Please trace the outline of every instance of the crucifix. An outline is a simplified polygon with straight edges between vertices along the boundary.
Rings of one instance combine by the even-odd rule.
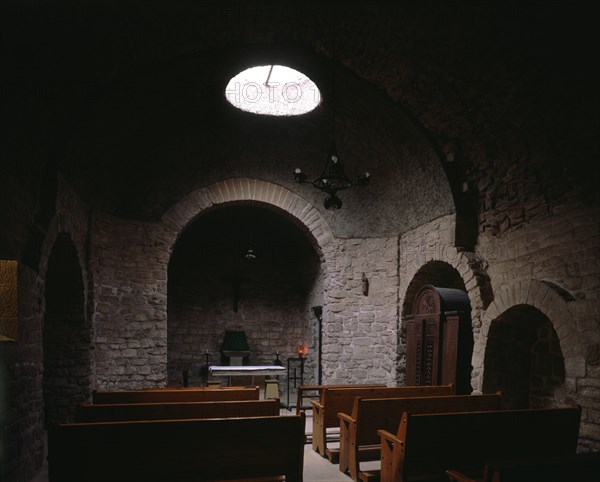
[[[234,313],[238,313],[240,295],[241,293],[241,284],[242,280],[239,274],[239,270],[236,270],[232,278],[232,293],[233,309]]]
[[[239,267],[236,266],[232,276],[230,279],[232,284],[232,297],[233,309],[234,313],[237,313],[239,308],[239,303],[241,296],[241,288],[242,282],[250,281],[250,278],[241,276]]]

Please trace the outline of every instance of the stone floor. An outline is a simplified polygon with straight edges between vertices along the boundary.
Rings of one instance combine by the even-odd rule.
[[[332,482],[339,481],[350,482],[351,478],[339,471],[339,465],[330,463],[327,459],[322,457],[312,450],[312,445],[309,443],[305,445],[304,456],[304,482]],[[44,464],[42,468],[36,477],[32,482],[48,482],[47,464]],[[334,447],[339,446],[339,437],[334,429],[328,437],[328,446]],[[306,433],[312,435],[312,416],[309,410],[306,420]],[[378,467],[379,462],[367,462],[361,464],[361,467],[369,469]],[[284,409],[281,413],[283,415],[289,415],[292,413]]]

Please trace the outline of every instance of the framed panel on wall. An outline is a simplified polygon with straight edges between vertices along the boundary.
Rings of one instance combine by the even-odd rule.
[[[18,336],[18,262],[14,260],[0,260],[0,342],[12,341],[16,341]]]

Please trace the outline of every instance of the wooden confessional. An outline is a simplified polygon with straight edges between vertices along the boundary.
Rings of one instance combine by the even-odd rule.
[[[435,287],[431,285],[425,285],[420,289],[415,298],[412,315],[407,318],[406,361],[406,385],[432,385],[455,384],[457,393],[470,393],[471,360],[473,345],[469,299],[465,291],[457,289]]]

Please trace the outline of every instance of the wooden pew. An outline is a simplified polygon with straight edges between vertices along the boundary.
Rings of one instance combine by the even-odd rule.
[[[451,481],[458,482],[529,482],[533,481],[554,482],[598,482],[600,478],[600,452],[586,453],[537,457],[488,462],[485,467],[483,479],[474,479],[456,470],[449,470],[445,472]]]
[[[316,400],[320,399],[323,388],[358,388],[365,387],[363,388],[376,387],[386,387],[386,384],[326,384],[322,385],[299,385],[297,388],[296,414],[298,414],[303,410],[312,409],[312,405],[305,405],[303,400],[309,399]]]
[[[303,468],[305,415],[301,414],[287,416],[220,419],[117,422],[51,425],[48,434],[48,466],[50,482],[99,482],[116,481],[177,482],[229,480],[248,478],[285,477],[286,482],[302,482]]]
[[[339,427],[338,412],[351,413],[355,397],[372,398],[395,398],[452,395],[455,387],[451,384],[444,386],[415,386],[385,387],[332,388],[326,387],[322,389],[320,401],[311,401],[313,408],[313,449],[324,457],[328,457],[332,463],[338,463],[339,449],[327,449],[327,428]]]
[[[404,414],[396,435],[382,429],[378,431],[381,438],[381,482],[406,482],[412,480],[444,480],[446,470],[456,470],[471,476],[480,477],[486,461],[492,459],[505,459],[521,457],[550,456],[576,453],[581,413],[581,407],[567,407],[565,408],[434,414]],[[372,471],[361,474],[361,480],[365,481],[377,475]]]
[[[372,399],[355,398],[351,414],[337,413],[340,420],[340,471],[348,473],[353,480],[358,480],[360,472],[360,460],[380,460],[380,439],[378,433],[379,429],[395,433],[398,429],[403,412],[408,412],[413,414],[423,413],[466,412],[501,410],[501,392],[494,394],[472,396],[468,395],[431,397]]]
[[[150,403],[179,402],[194,402],[215,401],[238,400],[259,400],[259,387],[196,387],[194,388],[172,388],[116,391],[94,391],[92,395],[92,404]]]
[[[220,401],[212,402],[177,402],[130,404],[83,404],[77,407],[76,414],[76,422],[105,422],[147,420],[164,420],[210,418],[253,417],[264,416],[274,416],[279,415],[280,405],[277,399],[261,400]]]

